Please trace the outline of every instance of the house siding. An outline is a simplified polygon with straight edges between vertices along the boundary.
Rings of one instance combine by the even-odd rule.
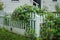
[[[8,13],[12,13],[13,11],[14,10],[19,6],[26,4],[31,5],[33,5],[33,0],[21,0],[17,1],[5,0],[1,0],[0,3],[2,1],[4,4],[4,12]],[[52,0],[41,0],[41,10],[42,8],[46,8],[46,10],[50,12],[55,12],[56,10],[55,11],[55,6],[58,2],[59,7],[60,5],[60,0],[57,0],[57,2]]]
[[[51,12],[55,12],[56,10],[55,11],[55,6],[58,2],[59,7],[60,5],[60,0],[55,1],[51,0],[41,0],[41,8],[45,8],[44,7],[48,10],[47,11]]]
[[[32,0],[22,0],[16,1],[6,0],[2,0],[2,1],[4,5],[4,12],[8,13],[12,13],[17,7],[25,4],[29,5],[33,5]]]

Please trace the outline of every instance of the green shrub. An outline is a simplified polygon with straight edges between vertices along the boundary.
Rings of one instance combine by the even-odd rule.
[[[59,37],[60,39],[59,35],[60,37],[60,16],[55,19],[56,21],[55,22],[56,30],[57,30],[55,34],[55,38],[56,36],[58,40],[60,40]]]
[[[4,9],[3,8],[3,4],[1,2],[0,4],[0,10]]]
[[[46,23],[43,23],[41,29],[41,33],[40,31],[41,35],[41,38],[47,40],[51,40],[55,38],[56,40],[57,35],[60,34],[60,29],[59,31],[60,25],[60,17],[53,16],[55,15],[52,13],[48,13],[46,16],[46,21],[45,19]]]

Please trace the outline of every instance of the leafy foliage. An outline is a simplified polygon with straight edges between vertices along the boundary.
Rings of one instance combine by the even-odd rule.
[[[57,17],[55,22],[56,30],[55,36],[58,37],[57,40],[60,40],[59,37],[60,39],[59,35],[60,37],[60,16],[58,17]]]
[[[46,22],[42,24],[41,31],[41,36],[43,39],[50,40],[56,39],[57,35],[60,34],[60,32],[58,31],[60,27],[59,23],[60,25],[60,16],[56,17],[57,16],[53,14],[55,13],[48,13],[46,16],[46,21],[45,19]]]
[[[21,6],[16,9],[15,10],[12,15],[12,19],[17,20],[23,20],[28,21],[29,18],[30,20],[30,13],[36,13],[40,14],[44,12],[44,10],[42,10],[39,8],[35,6],[31,6],[25,5],[27,6]]]
[[[32,40],[36,40],[35,34],[35,30],[34,29],[29,27],[30,30],[26,30],[28,31],[24,34]]]
[[[3,8],[3,3],[0,3],[0,10],[4,9]]]
[[[60,13],[60,6],[59,8],[58,4],[55,6],[56,12]]]

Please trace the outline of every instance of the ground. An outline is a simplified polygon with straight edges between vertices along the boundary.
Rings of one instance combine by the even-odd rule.
[[[0,27],[0,40],[30,40],[24,36],[19,35],[8,31],[4,29],[1,29]]]

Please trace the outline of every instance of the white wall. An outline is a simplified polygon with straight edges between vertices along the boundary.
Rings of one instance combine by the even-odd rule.
[[[22,0],[16,1],[6,0],[2,0],[2,1],[4,4],[4,11],[8,13],[13,12],[13,9],[14,11],[16,7],[17,9],[17,7],[25,4],[32,5],[33,5],[33,4],[32,0]],[[58,3],[60,7],[60,0],[57,0],[57,2],[55,2],[52,0],[41,0],[41,8],[48,7],[46,9],[49,11],[55,11],[55,5]]]
[[[41,8],[47,7],[48,12],[49,11],[53,11],[51,12],[55,11],[55,5],[58,3],[60,6],[60,0],[57,0],[57,2],[52,0],[41,0]]]
[[[13,9],[14,11],[16,7],[17,9],[17,7],[25,4],[32,5],[32,4],[31,0],[22,0],[16,1],[6,0],[2,0],[2,1],[4,4],[4,11],[8,13],[13,12]]]

